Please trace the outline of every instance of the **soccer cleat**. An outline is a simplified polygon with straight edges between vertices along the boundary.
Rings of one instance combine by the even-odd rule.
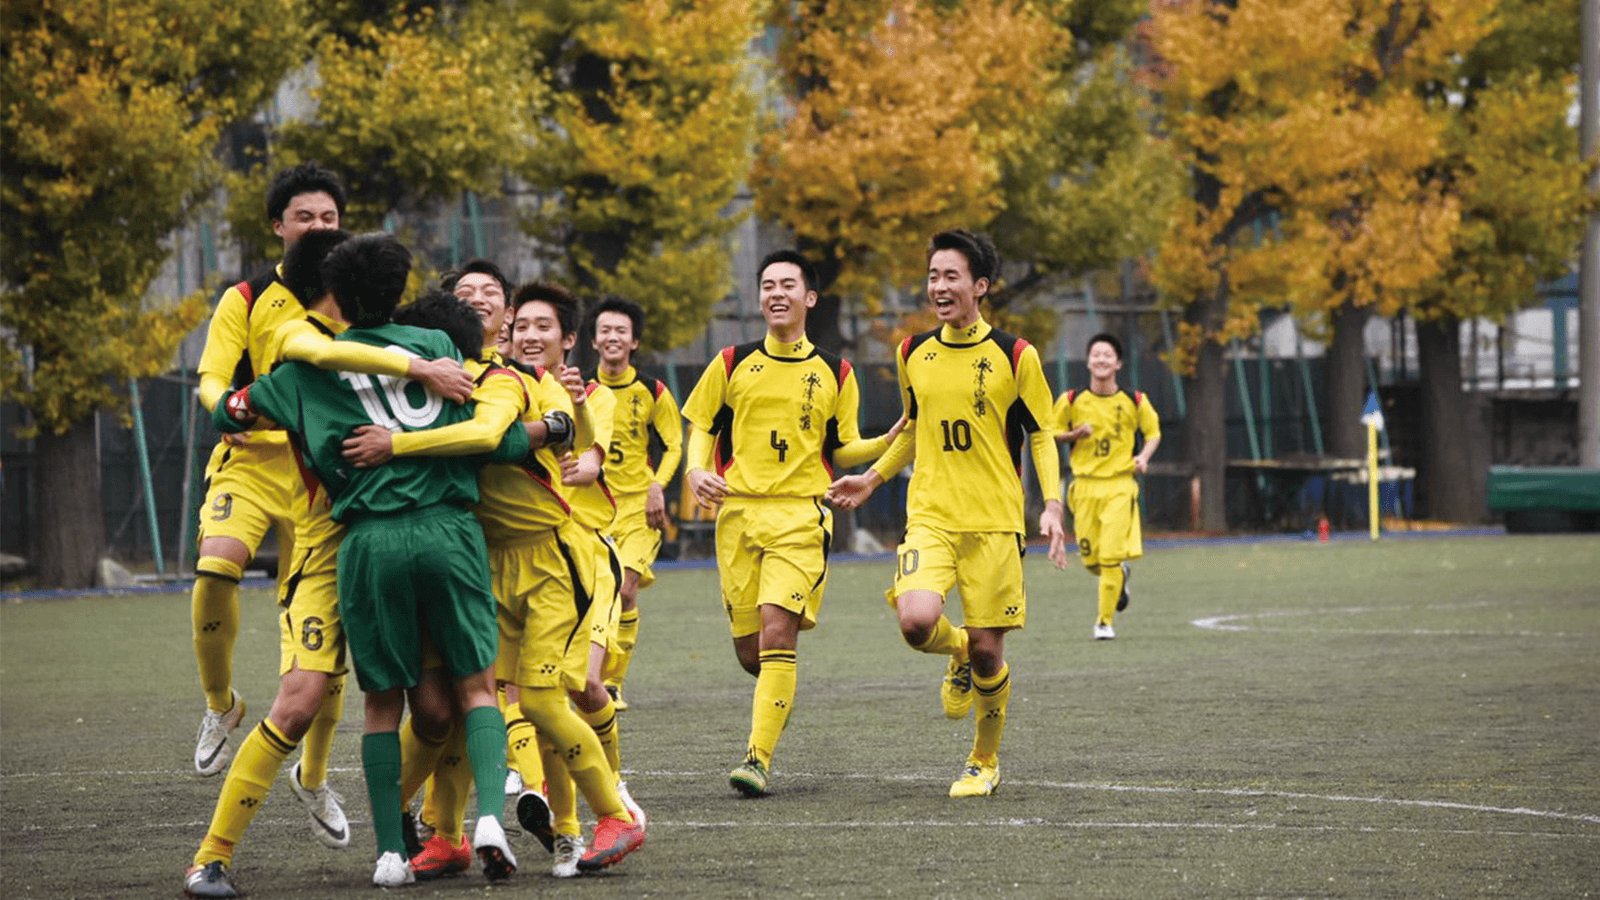
[[[951,785],[949,796],[953,798],[987,796],[994,794],[1000,782],[997,762],[985,762],[975,759],[969,759],[961,776]]]
[[[582,855],[577,865],[580,872],[594,872],[616,864],[644,843],[646,830],[642,822],[627,823],[616,817],[605,816],[597,823],[592,847]]]
[[[626,782],[619,780],[617,787],[619,795],[625,807],[636,822],[642,826],[647,826],[647,816],[628,790]]]
[[[606,683],[605,689],[612,700],[614,708],[619,711],[627,710],[629,706],[623,695],[622,685],[619,683]]]
[[[398,851],[386,851],[377,861],[373,877],[373,885],[379,887],[397,887],[415,883],[415,876],[409,862]]]
[[[1101,640],[1111,640],[1115,638],[1115,633],[1113,627],[1108,623],[1095,622],[1093,633],[1093,639],[1098,641]]]
[[[971,662],[964,658],[951,656],[947,671],[942,681],[940,693],[945,715],[949,718],[958,720],[966,717],[973,707]]]
[[[754,797],[763,795],[767,792],[768,778],[768,768],[752,755],[742,764],[730,772],[729,779],[730,785],[746,797]]]
[[[402,814],[401,829],[407,857],[414,860],[424,849],[423,839],[419,834],[418,822],[414,814],[409,810],[404,810]]]
[[[518,821],[524,831],[537,839],[547,852],[553,852],[555,836],[551,811],[546,798],[537,791],[526,790],[519,795],[516,805],[516,813]]]
[[[1124,610],[1128,607],[1130,600],[1130,596],[1127,585],[1131,575],[1131,569],[1127,562],[1122,562],[1120,566],[1123,576],[1123,583],[1116,607],[1116,611],[1120,612]]]
[[[581,835],[557,834],[554,839],[554,860],[552,870],[552,876],[560,878],[576,877],[579,873],[578,864],[586,850],[586,844]]]
[[[232,691],[233,706],[225,713],[215,713],[208,708],[205,712],[198,733],[194,761],[197,772],[204,776],[214,775],[226,768],[234,753],[234,748],[229,739],[242,721],[245,714],[245,703],[237,691]]]
[[[508,769],[504,792],[505,796],[517,796],[526,788],[519,771],[515,769]]]
[[[485,815],[479,817],[476,824],[473,840],[473,847],[482,862],[486,878],[491,881],[504,881],[516,872],[517,863],[506,838],[504,830],[499,820],[492,816]]]
[[[411,858],[410,867],[417,880],[429,879],[466,872],[470,868],[473,855],[464,835],[454,847],[441,836],[435,835],[426,841],[421,852]]]
[[[234,898],[240,896],[231,881],[226,863],[220,860],[216,860],[201,866],[192,866],[187,869],[185,879],[185,896],[191,898]]]
[[[290,787],[295,796],[306,808],[311,817],[313,833],[321,843],[333,849],[347,848],[349,841],[348,823],[341,806],[342,798],[326,782],[318,788],[312,789],[303,787],[301,781],[301,764],[298,760],[290,774]]]

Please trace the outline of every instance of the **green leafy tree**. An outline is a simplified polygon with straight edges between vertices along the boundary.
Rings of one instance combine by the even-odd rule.
[[[38,569],[45,583],[75,587],[90,584],[105,541],[93,413],[102,408],[125,409],[127,380],[169,369],[175,346],[204,313],[204,298],[197,294],[174,304],[145,294],[168,254],[166,237],[183,223],[216,183],[212,154],[220,129],[258,106],[282,77],[288,62],[270,47],[301,41],[299,0],[261,0],[247,3],[146,0],[88,4],[55,0],[14,0],[0,12],[0,41],[3,45],[3,182],[0,311],[0,379],[6,396],[30,410],[38,453],[40,494],[35,535]]]
[[[1585,222],[1584,167],[1575,130],[1567,121],[1579,48],[1573,24],[1578,18],[1577,0],[1500,0],[1496,28],[1443,79],[1421,86],[1421,96],[1450,119],[1436,176],[1450,183],[1462,206],[1462,221],[1454,233],[1443,271],[1420,287],[1407,307],[1417,326],[1422,402],[1422,453],[1418,473],[1420,499],[1431,517],[1453,521],[1474,521],[1486,515],[1484,471],[1489,461],[1484,441],[1474,438],[1473,424],[1485,411],[1461,389],[1461,321],[1485,316],[1497,320],[1537,300],[1537,280],[1564,275],[1573,263]]]
[[[522,66],[543,79],[542,125],[534,149],[520,162],[518,173],[542,194],[541,205],[524,220],[556,273],[586,291],[623,294],[641,303],[652,316],[645,340],[650,350],[678,345],[705,326],[715,303],[733,289],[728,238],[738,219],[727,213],[748,171],[759,106],[748,49],[757,31],[756,4],[742,0],[597,0],[532,5],[521,13],[516,31],[526,43]]]
[[[1158,6],[1150,24],[1166,127],[1191,174],[1191,191],[1171,219],[1157,259],[1156,283],[1184,315],[1171,361],[1185,375],[1187,444],[1202,481],[1202,525],[1224,528],[1224,345],[1256,333],[1263,308],[1290,305],[1303,322],[1331,322],[1329,433],[1332,452],[1355,455],[1363,449],[1358,420],[1362,392],[1361,328],[1373,312],[1392,315],[1419,286],[1440,272],[1460,213],[1460,201],[1434,171],[1448,122],[1416,95],[1416,85],[1441,77],[1454,57],[1471,48],[1487,28],[1481,4],[1399,2],[1376,8],[1351,0],[1180,2]]]

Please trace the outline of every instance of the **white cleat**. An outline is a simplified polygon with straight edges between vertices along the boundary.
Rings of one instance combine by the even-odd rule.
[[[241,723],[245,714],[245,704],[237,691],[232,691],[232,707],[224,713],[217,713],[207,709],[203,716],[198,733],[194,761],[197,772],[205,777],[217,774],[227,767],[233,756],[235,748],[229,738]]]
[[[554,858],[551,875],[558,878],[570,878],[579,875],[578,863],[588,847],[581,835],[556,834],[554,841]]]
[[[647,825],[647,816],[643,810],[630,794],[626,781],[619,781],[617,787],[621,801],[636,823],[642,826]]]
[[[486,878],[491,881],[504,881],[516,872],[517,861],[509,846],[503,827],[497,818],[488,815],[478,817],[474,832],[473,846],[482,863]]]
[[[349,845],[349,835],[347,819],[342,809],[342,797],[331,789],[327,782],[315,789],[305,788],[301,782],[301,762],[297,761],[290,774],[291,791],[307,810],[312,820],[312,830],[319,842],[332,849],[343,849]]]
[[[373,877],[373,884],[378,887],[398,887],[415,883],[415,877],[409,862],[401,853],[394,851],[387,851],[377,861]]]
[[[516,796],[522,793],[524,789],[524,783],[520,774],[516,769],[508,769],[504,792],[505,796]]]
[[[1093,640],[1111,640],[1115,638],[1115,632],[1110,624],[1097,622],[1094,627],[1093,636]]]

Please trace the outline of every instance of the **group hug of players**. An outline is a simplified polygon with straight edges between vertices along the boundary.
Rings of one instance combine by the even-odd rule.
[[[928,246],[928,298],[941,326],[902,342],[896,361],[904,415],[884,436],[858,433],[859,388],[851,364],[805,338],[806,313],[817,301],[813,268],[799,252],[779,251],[762,260],[757,281],[766,337],[716,354],[680,409],[666,386],[632,368],[646,318],[637,303],[606,296],[585,312],[569,292],[548,282],[513,287],[494,263],[474,259],[402,307],[412,257],[393,236],[340,231],[345,192],[334,174],[310,162],[277,174],[265,210],[286,251],[273,273],[229,289],[216,307],[200,368],[200,399],[223,436],[210,459],[192,607],[195,651],[207,704],[194,755],[201,775],[227,773],[208,829],[184,877],[188,897],[234,897],[233,852],[290,754],[304,746],[287,779],[323,845],[348,846],[348,822],[326,776],[348,671],[354,667],[364,706],[361,758],[378,850],[373,884],[390,887],[469,870],[476,855],[488,880],[506,880],[518,867],[502,818],[511,792],[519,825],[549,852],[556,877],[599,871],[643,845],[648,820],[623,781],[617,711],[639,627],[638,591],[649,586],[666,523],[665,486],[686,458],[685,486],[697,503],[715,511],[721,597],[738,663],[756,679],[747,749],[728,782],[742,796],[766,794],[775,749],[796,699],[798,633],[816,626],[827,579],[833,509],[854,509],[908,464],[907,525],[887,599],[911,648],[948,658],[939,693],[947,717],[976,716],[974,741],[949,796],[989,796],[999,785],[998,753],[1011,691],[1003,638],[1025,624],[1023,444],[1031,454],[1044,504],[1037,526],[1058,569],[1066,564],[1057,442],[1072,444],[1070,503],[1081,562],[1100,579],[1094,638],[1111,639],[1111,616],[1127,604],[1127,561],[1142,555],[1136,480],[1159,442],[1158,418],[1141,394],[1118,389],[1121,343],[1104,333],[1089,342],[1090,386],[1052,399],[1034,347],[985,323],[979,311],[1000,261],[986,237],[960,229],[935,234]],[[270,528],[280,540],[280,687],[266,716],[250,730],[230,673],[241,575]],[[590,335],[600,363],[592,380],[565,363],[580,334]],[[959,587],[962,625],[945,617],[945,598]],[[586,839],[576,803],[580,793],[596,823]],[[837,477],[835,471],[872,463],[862,474]],[[477,795],[470,839],[467,804]]]

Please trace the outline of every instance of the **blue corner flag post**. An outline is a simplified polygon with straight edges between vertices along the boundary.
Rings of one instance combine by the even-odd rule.
[[[1367,426],[1367,463],[1370,539],[1376,542],[1380,536],[1378,432],[1384,428],[1384,418],[1375,392],[1369,392],[1360,420]]]

